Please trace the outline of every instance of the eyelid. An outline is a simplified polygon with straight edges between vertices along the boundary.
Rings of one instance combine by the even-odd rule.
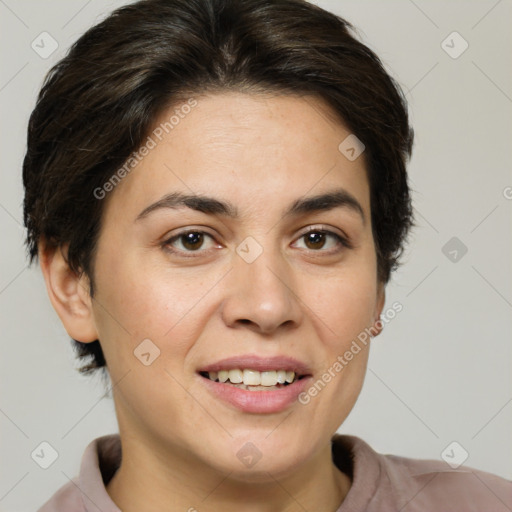
[[[173,234],[167,234],[162,237],[161,241],[161,245],[166,246],[170,245],[173,241],[177,240],[186,235],[190,233],[199,233],[205,235],[213,240],[217,245],[221,245],[216,239],[216,235],[212,234],[203,227],[189,227],[175,233]],[[202,251],[196,251],[194,252],[205,252],[204,250]],[[194,251],[186,251],[187,252],[193,253]],[[178,252],[183,252],[182,250]]]
[[[353,245],[349,237],[342,231],[337,229],[330,226],[322,225],[310,225],[295,239],[298,240],[302,238],[306,235],[312,232],[322,233],[322,234],[335,237],[342,246],[347,249],[352,249]],[[316,253],[321,254],[323,253],[328,254],[334,252],[338,252],[340,251],[327,251],[319,250],[317,251],[311,250],[312,253]]]
[[[348,237],[342,230],[327,225],[317,224],[313,224],[315,225],[310,225],[305,228],[298,237],[298,238],[305,235],[312,231],[317,231],[334,234],[344,239],[348,239]]]

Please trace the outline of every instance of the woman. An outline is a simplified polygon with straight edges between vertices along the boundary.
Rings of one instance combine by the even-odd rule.
[[[419,460],[378,454],[359,437],[334,434],[355,404],[363,383],[371,338],[378,335],[394,307],[384,310],[386,285],[396,265],[413,219],[406,170],[413,139],[402,92],[383,68],[378,58],[351,35],[349,23],[303,0],[146,0],[120,9],[82,36],[47,78],[29,124],[28,145],[23,170],[28,248],[33,259],[39,258],[50,300],[85,363],[83,372],[109,371],[120,434],[95,439],[84,453],[79,476],[55,494],[40,511],[265,510],[385,511],[390,510],[509,510],[512,505],[512,483],[491,474],[467,468],[453,469],[443,461]]]

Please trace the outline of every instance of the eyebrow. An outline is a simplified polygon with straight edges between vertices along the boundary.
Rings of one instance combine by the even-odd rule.
[[[186,194],[179,192],[174,192],[164,196],[160,199],[147,207],[137,216],[136,221],[143,219],[153,212],[165,208],[176,209],[184,207],[207,214],[214,215],[220,215],[235,219],[239,217],[239,212],[236,206],[228,201],[222,201],[215,198],[201,195],[190,194]],[[287,218],[301,215],[309,213],[314,213],[331,210],[340,207],[349,209],[359,214],[364,225],[366,220],[363,208],[354,196],[344,189],[336,189],[329,192],[313,196],[298,199],[292,203],[290,207],[283,213],[282,217]]]

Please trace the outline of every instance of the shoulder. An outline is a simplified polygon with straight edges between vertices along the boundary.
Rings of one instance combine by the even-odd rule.
[[[356,478],[366,468],[373,468],[375,484],[371,501],[377,511],[379,504],[389,503],[403,512],[424,511],[463,511],[510,512],[512,508],[512,481],[487,472],[466,466],[452,467],[443,460],[409,458],[395,455],[378,453],[363,440],[355,436],[337,435],[335,441],[351,451]],[[367,510],[373,510],[370,506]]]
[[[405,506],[403,511],[432,509],[447,510],[463,510],[510,511],[512,507],[512,481],[484,471],[468,466],[461,466],[453,468],[447,463],[441,460],[426,460],[379,454],[382,466],[391,484],[401,492],[403,504],[410,503],[409,507]]]
[[[78,487],[78,480],[74,479],[63,486],[45,503],[39,508],[37,512],[85,512],[84,504]]]
[[[110,479],[120,465],[121,455],[121,444],[119,434],[111,434],[94,439],[86,447],[81,460],[79,475],[62,486],[37,512],[88,512],[92,510],[100,510],[104,512],[121,512],[108,495],[105,485]]]

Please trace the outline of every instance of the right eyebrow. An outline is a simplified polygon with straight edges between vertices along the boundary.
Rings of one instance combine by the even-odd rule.
[[[136,221],[146,217],[151,213],[159,209],[165,208],[169,208],[173,209],[182,207],[186,207],[204,213],[214,215],[222,215],[234,218],[239,216],[237,208],[229,202],[225,202],[211,197],[201,196],[193,194],[185,194],[178,192],[174,192],[164,196],[159,200],[145,208],[137,217]]]

